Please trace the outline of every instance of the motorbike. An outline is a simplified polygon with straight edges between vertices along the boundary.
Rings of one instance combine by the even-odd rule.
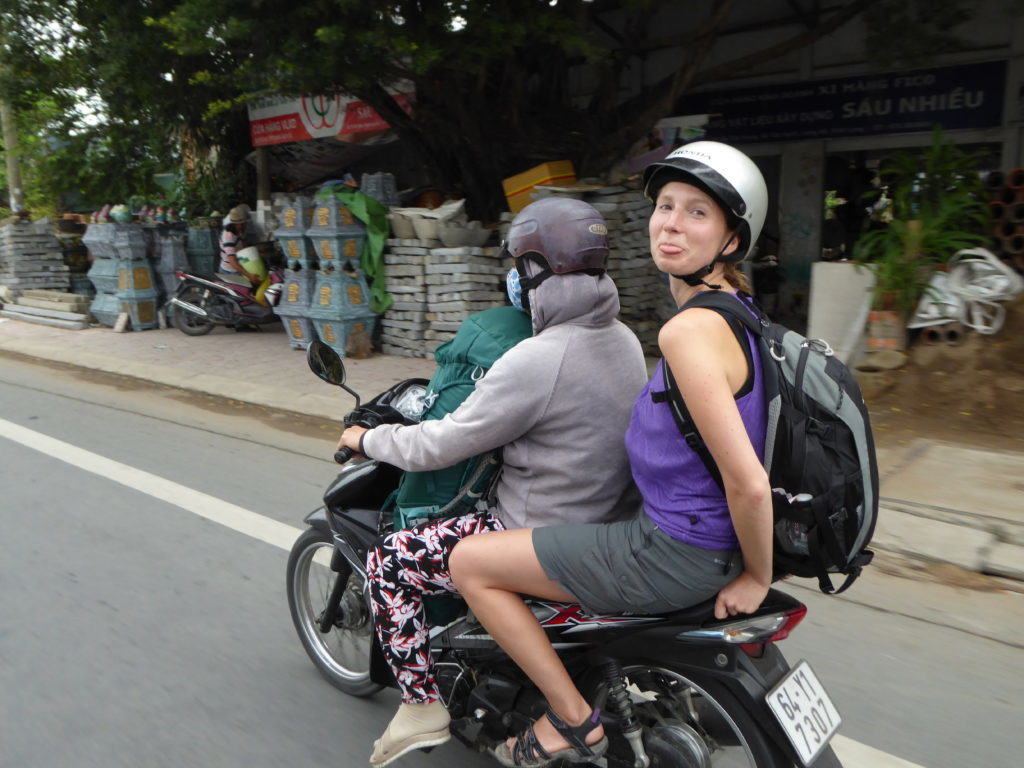
[[[178,271],[179,284],[168,303],[173,307],[172,324],[189,337],[208,334],[215,326],[239,327],[269,324],[278,321],[273,308],[279,303],[284,281],[284,268],[278,265],[268,269],[261,267],[267,274],[261,285],[255,286],[241,279],[236,283],[218,275],[208,276]],[[253,252],[251,264],[257,262],[256,248],[251,246],[239,252],[239,257],[248,250]]]
[[[828,742],[841,720],[819,679],[804,660],[791,668],[777,646],[805,618],[806,606],[774,588],[755,613],[716,620],[712,601],[663,615],[593,615],[579,605],[535,599],[527,601],[581,691],[590,702],[604,701],[601,719],[610,743],[606,754],[592,763],[603,768],[781,768],[785,766],[842,767]],[[292,620],[305,651],[327,681],[353,697],[368,697],[395,683],[375,638],[367,596],[365,557],[377,538],[391,531],[391,515],[385,507],[402,474],[399,468],[341,450],[334,457],[344,467],[324,493],[323,504],[305,517],[306,528],[292,547],[287,564],[287,593]],[[470,748],[484,752],[521,730],[542,715],[547,705],[539,691],[498,646],[468,609],[449,623],[429,630],[441,698],[452,717],[451,734]],[[362,405],[358,394],[345,385],[344,363],[332,349],[315,340],[306,351],[310,367],[320,378],[345,390],[356,399],[356,408],[345,417],[345,425],[417,424],[427,383],[423,378],[401,381]]]

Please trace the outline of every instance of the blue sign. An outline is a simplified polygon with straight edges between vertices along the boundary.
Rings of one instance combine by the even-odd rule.
[[[779,141],[929,131],[937,124],[945,130],[1002,126],[1007,62],[996,61],[898,73],[886,73],[696,94],[683,98],[679,114],[712,114],[706,127],[706,138],[740,142]]]

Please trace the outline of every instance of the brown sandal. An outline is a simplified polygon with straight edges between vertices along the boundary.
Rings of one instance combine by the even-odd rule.
[[[573,763],[587,763],[597,761],[609,747],[606,735],[593,745],[586,744],[585,738],[599,726],[601,710],[598,706],[580,726],[572,726],[566,723],[548,707],[545,716],[559,734],[569,743],[568,747],[549,754],[540,744],[532,725],[516,739],[511,749],[504,742],[492,751],[498,761],[508,768],[540,768],[560,759]]]

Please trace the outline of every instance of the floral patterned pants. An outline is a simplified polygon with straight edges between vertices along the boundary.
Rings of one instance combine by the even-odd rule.
[[[455,592],[448,568],[448,557],[459,540],[473,534],[505,530],[498,518],[487,511],[460,517],[422,523],[412,528],[395,532],[381,539],[367,555],[367,574],[375,628],[382,652],[391,667],[405,703],[427,703],[440,700],[434,677],[429,646],[429,630],[424,613],[423,596]]]

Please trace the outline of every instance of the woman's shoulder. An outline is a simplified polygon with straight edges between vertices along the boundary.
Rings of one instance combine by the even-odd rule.
[[[727,322],[721,314],[711,309],[700,307],[691,307],[680,311],[664,324],[659,332],[659,343],[664,353],[664,345],[702,346],[704,341],[717,343],[720,338],[731,333]]]

